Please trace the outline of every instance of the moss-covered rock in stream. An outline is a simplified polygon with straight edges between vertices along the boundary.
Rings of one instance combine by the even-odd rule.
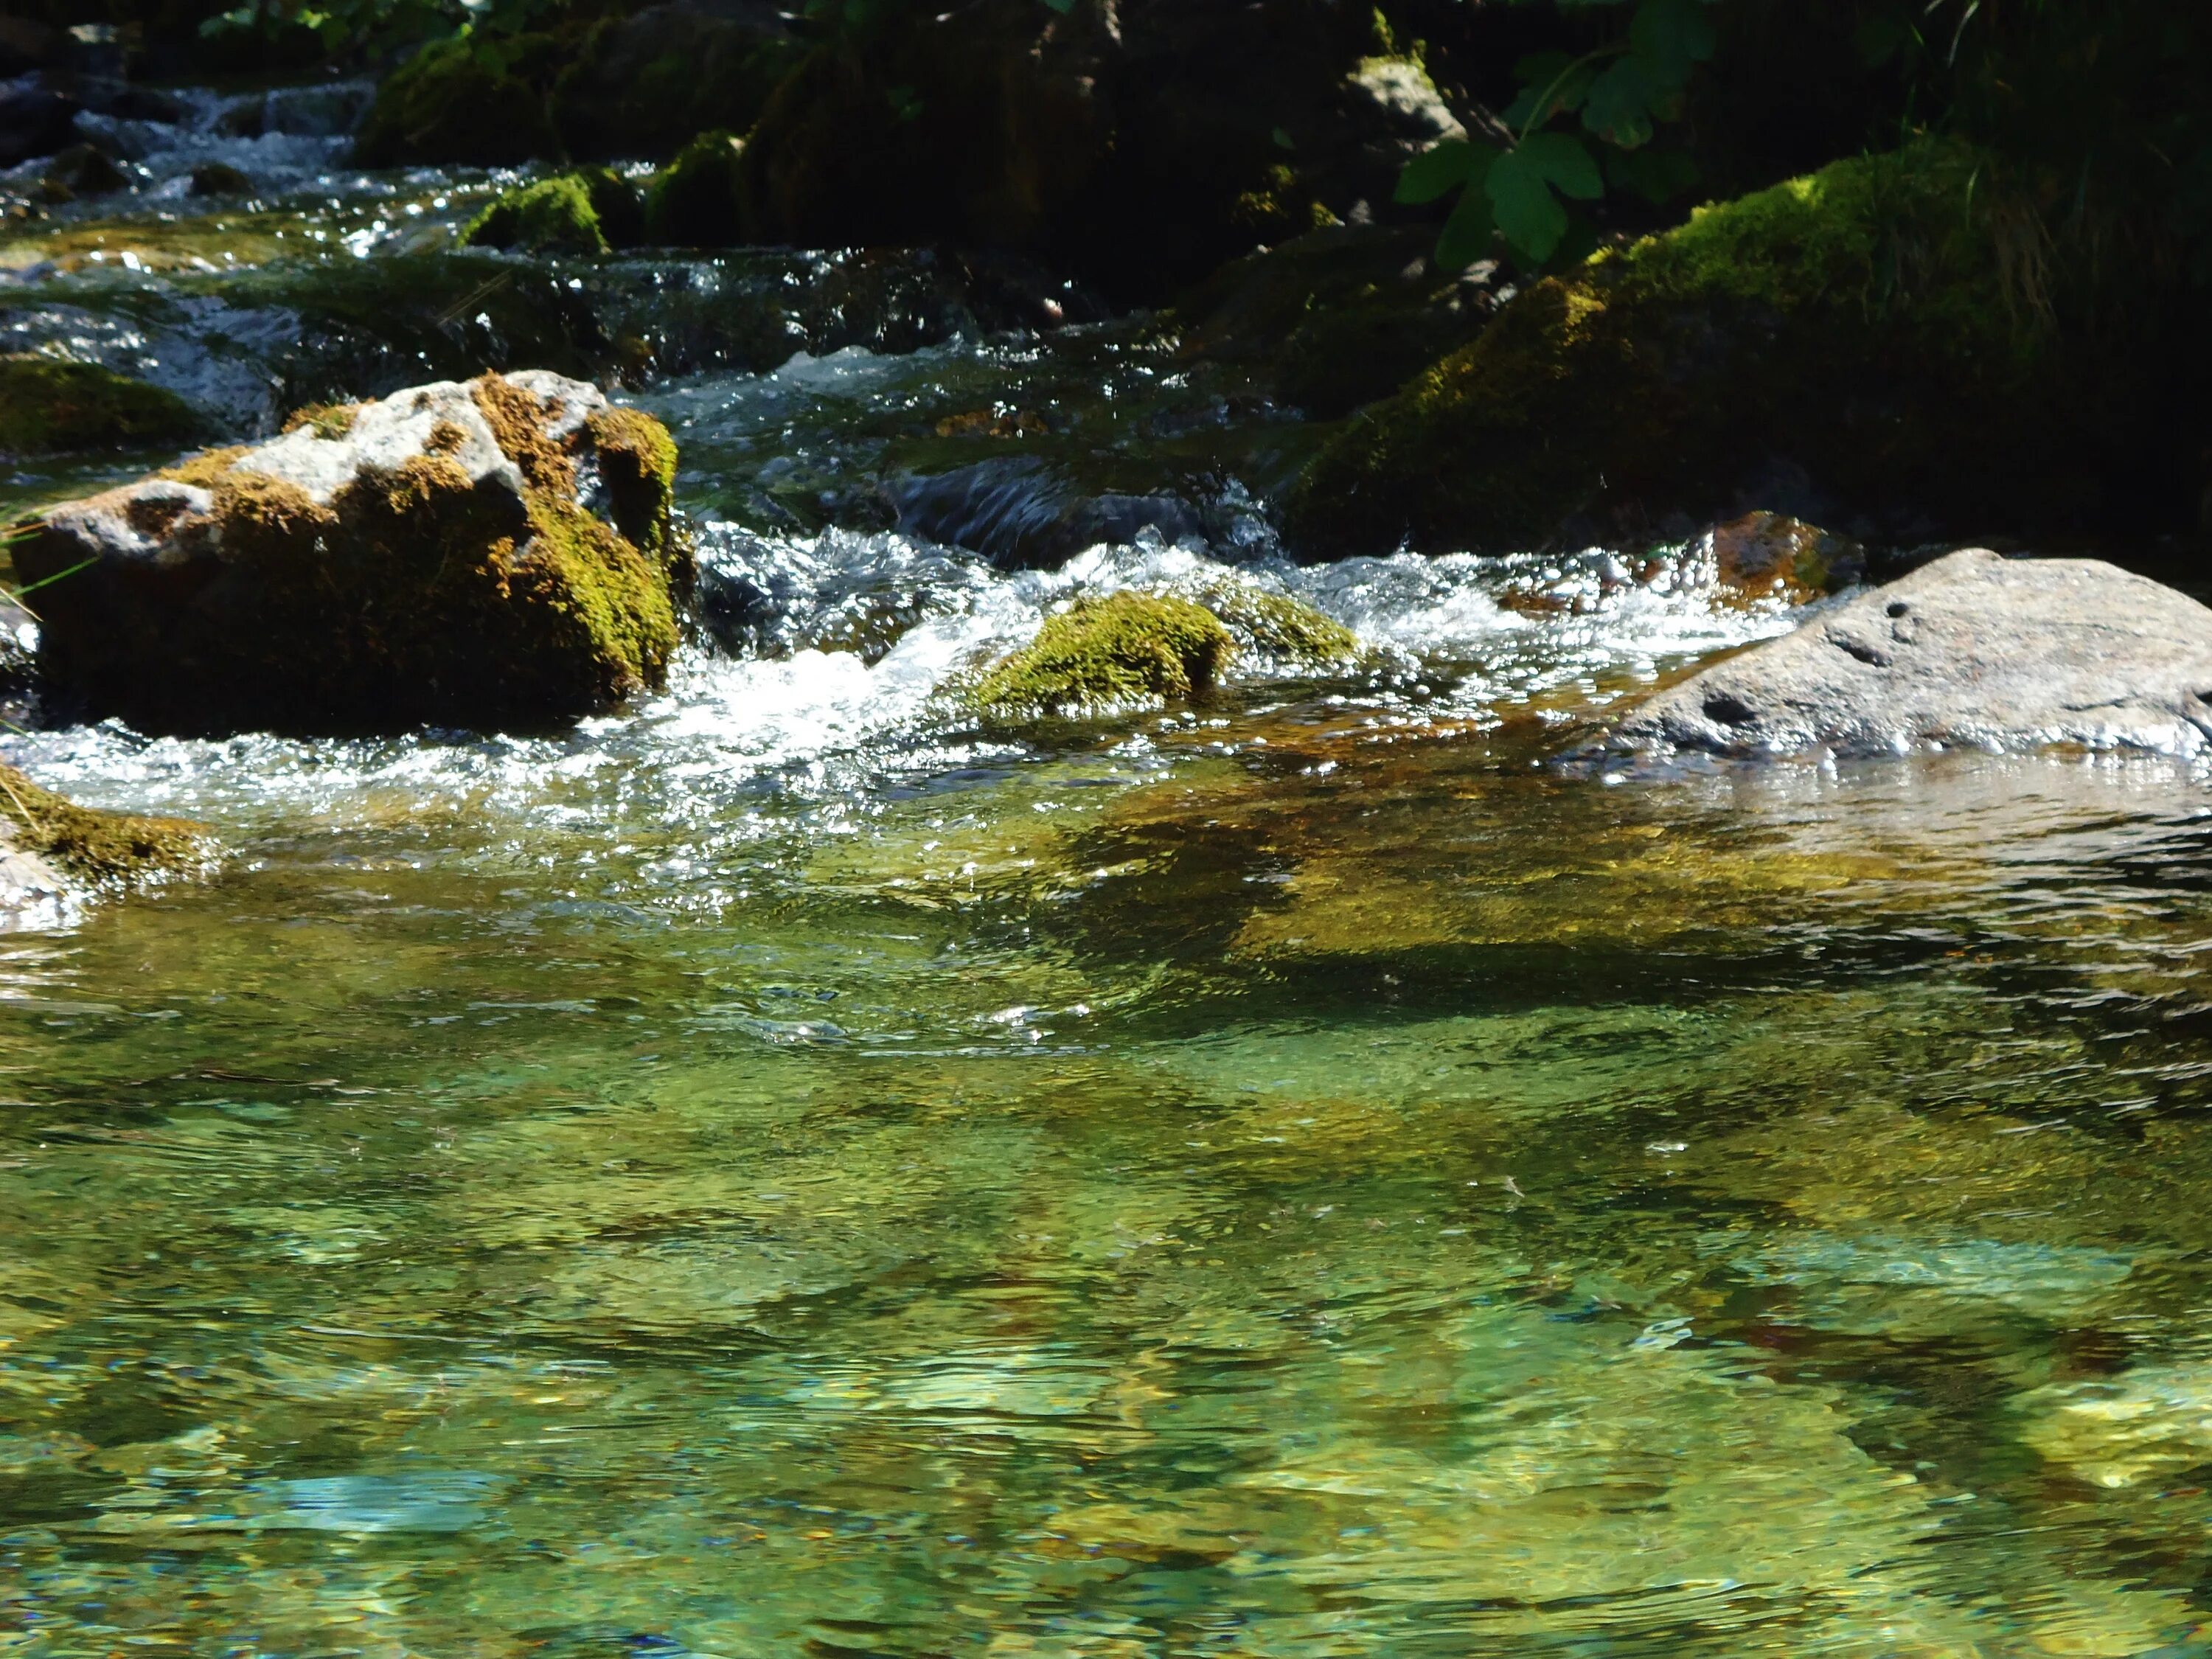
[[[27,855],[83,884],[119,884],[149,876],[196,870],[206,862],[210,844],[205,830],[185,820],[118,814],[84,808],[34,783],[17,768],[0,763],[0,861]],[[6,873],[0,871],[0,914],[7,909]]]
[[[505,191],[471,219],[460,234],[464,245],[536,253],[564,252],[592,255],[640,244],[645,238],[644,212],[638,191],[627,180],[606,167],[576,170]]]
[[[973,688],[971,700],[979,711],[997,717],[1108,710],[1186,700],[1212,690],[1234,651],[1234,641],[1223,623],[1208,610],[1182,598],[1123,591],[1102,598],[1080,598],[1067,610],[1048,617],[1033,641],[988,672]]]
[[[1187,592],[1121,591],[1103,597],[1084,596],[1048,618],[1032,642],[957,688],[961,701],[988,719],[999,720],[1125,710],[1201,697],[1213,690],[1239,654],[1256,655],[1278,668],[1316,669],[1348,661],[1359,647],[1352,632],[1297,599],[1246,582],[1226,580]]]
[[[725,129],[700,133],[649,183],[645,198],[645,232],[647,240],[659,245],[687,246],[726,246],[745,239],[747,221],[738,163],[744,149],[739,137]]]
[[[0,356],[0,453],[24,455],[155,445],[187,441],[199,432],[203,422],[191,407],[169,391],[93,365],[29,355]]]
[[[508,165],[562,155],[562,144],[549,112],[543,84],[558,61],[561,48],[550,35],[523,35],[504,42],[496,59],[471,39],[458,38],[426,45],[382,82],[371,110],[356,137],[354,161],[363,167],[439,164]]]
[[[429,385],[296,423],[279,439],[197,456],[150,479],[48,512],[14,551],[27,580],[53,579],[41,595],[40,667],[49,694],[90,715],[118,715],[148,732],[210,732],[257,728],[309,733],[398,730],[417,724],[540,727],[592,712],[661,683],[677,638],[672,595],[689,581],[689,551],[670,518],[674,446],[650,417],[611,407],[588,385],[534,372]]]
[[[1285,507],[1286,531],[1303,552],[1317,556],[1413,547],[1491,551],[1540,545],[1556,534],[1635,537],[1679,514],[1705,519],[1779,477],[1841,516],[1911,526],[2067,521],[2096,496],[2100,409],[2073,391],[2063,349],[2038,315],[2038,264],[2031,223],[2015,217],[1976,153],[1926,141],[1893,154],[1849,160],[1752,196],[1700,210],[1687,224],[1529,287],[1474,341],[1355,421],[1310,466]]]

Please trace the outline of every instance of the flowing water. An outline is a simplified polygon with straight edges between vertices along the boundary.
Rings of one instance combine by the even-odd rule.
[[[1619,769],[1556,759],[1604,708],[1698,656],[1790,627],[1790,612],[1728,604],[1687,555],[1632,573],[1613,556],[1280,565],[1260,504],[1311,437],[1291,416],[1129,325],[1009,334],[957,276],[923,262],[781,255],[523,264],[439,249],[483,179],[331,175],[331,140],[223,139],[210,100],[198,153],[260,161],[253,214],[202,211],[155,146],[137,194],[22,227],[0,331],[166,373],[244,432],[319,374],[368,392],[478,353],[519,366],[554,336],[676,425],[708,570],[706,616],[666,694],[560,737],[153,742],[112,726],[14,734],[9,756],[91,804],[191,814],[222,836],[222,872],[0,936],[0,1643],[9,1655],[459,1656],[2160,1656],[2207,1653],[2212,1433],[2212,1012],[2197,977],[2212,922],[2212,802],[2202,775],[2160,761],[1948,755],[1838,768]],[[1360,630],[1370,655],[1326,681],[1249,669],[1203,707],[1001,732],[969,729],[930,696],[943,674],[1076,592],[1224,580],[1230,566],[1310,598]],[[129,459],[10,478],[15,503],[130,471]]]

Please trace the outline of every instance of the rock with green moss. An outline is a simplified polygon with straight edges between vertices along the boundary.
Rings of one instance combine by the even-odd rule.
[[[561,47],[550,36],[523,35],[502,42],[495,58],[477,37],[459,37],[426,45],[383,81],[355,141],[354,161],[363,167],[450,164],[509,165],[562,156],[563,146],[549,113],[544,87],[560,66]]]
[[[568,173],[505,191],[465,226],[460,240],[465,245],[535,253],[554,252],[593,255],[637,245],[644,240],[643,210],[638,191],[626,179],[607,168],[595,167]]]
[[[2068,393],[2071,371],[2036,312],[2034,242],[1973,151],[1930,140],[1888,155],[1856,158],[1696,214],[1688,223],[1527,289],[1474,341],[1357,419],[1311,463],[1285,506],[1291,541],[1311,557],[1413,547],[1495,551],[1540,545],[1558,536],[1632,537],[1677,514],[1707,519],[1779,477],[1825,500],[1845,519],[1974,524],[2063,521],[2093,494],[2094,410]]]
[[[161,876],[197,872],[209,862],[211,842],[202,827],[181,820],[139,817],[88,810],[33,782],[19,769],[0,763],[0,931],[64,913],[70,901],[88,888],[117,888]]]
[[[1202,606],[1182,598],[1121,591],[1103,598],[1084,598],[1048,618],[1034,641],[988,671],[973,685],[969,699],[980,713],[1001,718],[1114,711],[1188,700],[1212,690],[1235,652],[1235,641],[1218,617]]]
[[[211,733],[252,728],[309,733],[392,731],[424,723],[478,728],[545,728],[659,685],[678,638],[673,598],[688,580],[689,551],[671,516],[674,447],[657,422],[609,405],[594,387],[540,371],[426,386],[301,422],[264,444],[210,452],[135,484],[51,510],[13,550],[17,571],[41,589],[40,668],[50,694],[93,716],[117,715],[150,732]]]
[[[143,447],[190,440],[203,425],[193,409],[171,392],[93,365],[28,355],[0,356],[0,453],[25,455],[106,448]]]
[[[1226,579],[1183,592],[1149,592],[1126,589],[1103,597],[1084,596],[1048,618],[1032,642],[959,687],[962,698],[976,711],[994,720],[1115,712],[1200,698],[1215,688],[1235,660],[1252,657],[1278,670],[1320,669],[1347,662],[1359,645],[1351,630],[1295,598],[1242,580]]]
[[[651,180],[645,200],[646,239],[657,245],[677,246],[723,246],[745,240],[749,221],[741,176],[742,140],[728,131],[718,130],[700,134]]]

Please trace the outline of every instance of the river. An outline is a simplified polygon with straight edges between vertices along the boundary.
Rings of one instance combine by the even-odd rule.
[[[447,239],[497,179],[342,169],[349,93],[318,88],[245,121],[209,94],[176,131],[122,131],[144,163],[136,190],[16,225],[0,246],[0,342],[68,349],[171,384],[242,434],[311,398],[533,363],[615,379],[677,432],[709,604],[665,693],[559,736],[153,741],[116,726],[13,730],[0,750],[87,804],[194,816],[222,837],[222,871],[0,935],[0,1640],[9,1655],[769,1656],[2161,1656],[2204,1652],[2212,1446],[2212,1029],[2199,975],[2212,913],[2212,815],[2199,772],[2157,759],[1950,755],[1832,765],[1626,767],[1560,758],[1605,711],[1701,656],[1787,629],[1802,613],[1722,593],[1693,553],[1283,562],[1264,506],[1312,441],[1305,424],[1130,319],[1022,332],[944,261],[779,253],[529,262],[451,252]],[[1076,593],[1204,578],[1234,566],[1352,624],[1369,654],[1333,679],[1247,670],[1195,709],[979,732],[930,697],[945,672]],[[13,508],[136,474],[151,455],[0,477]],[[252,203],[190,198],[190,167],[218,158],[252,174]]]

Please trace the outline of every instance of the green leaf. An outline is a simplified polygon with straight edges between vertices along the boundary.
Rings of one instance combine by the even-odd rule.
[[[1493,145],[1474,143],[1461,139],[1445,139],[1411,160],[1401,173],[1393,197],[1401,204],[1419,204],[1435,201],[1462,185],[1478,185],[1498,152]]]
[[[1072,14],[1076,0],[1043,0],[1043,3],[1054,11],[1063,15]]]
[[[1438,270],[1461,270],[1486,255],[1497,228],[1491,201],[1482,189],[1472,185],[1464,191],[1440,233],[1433,259]]]
[[[1664,100],[1656,95],[1647,61],[1632,53],[1615,61],[1594,80],[1583,111],[1583,125],[1606,143],[1631,150],[1649,143],[1653,135],[1656,106]]]
[[[1581,107],[1596,73],[1595,64],[1554,52],[1523,58],[1516,67],[1525,82],[1521,91],[1499,118],[1516,132],[1542,125],[1559,113],[1571,113]]]
[[[1536,174],[1571,198],[1587,200],[1601,198],[1604,191],[1602,174],[1589,148],[1577,137],[1566,132],[1534,134],[1521,143],[1514,153]]]
[[[1706,0],[1642,0],[1630,27],[1630,45],[1634,54],[1646,60],[1656,77],[1676,85],[1686,80],[1694,64],[1711,59],[1717,44],[1717,36],[1706,9]]]
[[[1489,171],[1484,190],[1494,213],[1497,227],[1514,249],[1531,263],[1539,264],[1549,257],[1566,229],[1567,214],[1542,171],[1528,155],[1529,142],[1501,155]]]

